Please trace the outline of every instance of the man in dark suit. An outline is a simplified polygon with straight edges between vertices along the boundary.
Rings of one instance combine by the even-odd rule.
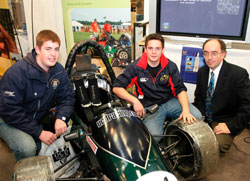
[[[201,112],[205,117],[205,121],[209,123],[215,134],[219,144],[221,152],[228,152],[235,136],[241,132],[245,128],[246,128],[250,120],[250,85],[248,72],[244,69],[238,66],[229,63],[224,60],[226,53],[226,45],[222,40],[216,39],[208,39],[203,45],[203,56],[204,56],[206,65],[199,69],[198,73],[194,104]]]

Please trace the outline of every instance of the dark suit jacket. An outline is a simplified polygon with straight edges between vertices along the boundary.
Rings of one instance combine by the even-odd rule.
[[[212,115],[213,121],[218,122],[225,122],[233,135],[235,135],[244,129],[248,124],[250,120],[250,87],[249,76],[246,70],[238,66],[229,63],[224,60],[218,78],[215,90],[212,101]],[[195,92],[195,96],[194,105],[200,110],[203,115],[205,115],[205,106],[206,92],[208,87],[209,67],[206,65],[198,70],[197,84]]]

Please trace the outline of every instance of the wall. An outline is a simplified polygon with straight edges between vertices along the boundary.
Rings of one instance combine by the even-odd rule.
[[[37,34],[38,33],[42,30],[44,29],[48,29],[52,30],[57,33],[60,38],[61,42],[60,54],[60,58],[59,62],[64,66],[67,58],[67,54],[65,40],[63,21],[62,11],[61,0],[40,0],[42,1],[34,0],[24,0],[24,6],[26,21],[28,37],[28,46],[30,50],[34,47],[32,39],[34,38],[34,45],[35,43],[35,38]],[[33,26],[34,34],[32,34],[32,10],[33,12]],[[32,1],[33,3],[33,9],[32,6]]]
[[[199,39],[198,41],[194,38],[187,38],[184,40],[189,40],[187,41],[182,41],[184,42],[178,41],[170,41],[166,38],[165,45],[165,53],[164,53],[168,58],[176,63],[180,70],[181,57],[182,51],[183,46],[192,47],[196,47],[201,48],[202,44],[205,40],[206,39]],[[238,65],[247,69],[248,73],[250,73],[250,50],[246,50],[236,49],[227,48],[227,53],[226,60],[231,63]],[[149,14],[148,14],[144,16],[149,17],[149,33],[153,33],[155,32],[156,22],[156,0],[150,0],[149,2],[149,6],[150,8],[148,12]],[[188,89],[188,94],[190,102],[192,102],[194,98],[194,93],[196,85],[194,84],[185,83]],[[248,35],[246,39],[247,42],[250,42],[250,17],[249,20],[247,34]],[[147,13],[147,12],[146,10],[145,13]]]

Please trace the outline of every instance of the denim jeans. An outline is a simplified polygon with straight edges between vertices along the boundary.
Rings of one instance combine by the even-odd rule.
[[[159,106],[159,110],[153,114],[147,115],[145,117],[144,121],[143,121],[145,125],[151,134],[163,134],[164,130],[163,125],[167,117],[169,118],[176,119],[179,117],[182,112],[182,108],[177,98],[173,98],[171,99],[165,103],[164,103]],[[202,115],[200,112],[194,105],[190,104],[189,105],[190,113],[195,117],[200,120],[202,119]],[[154,137],[154,139],[158,142],[159,142],[161,138],[159,137]]]
[[[18,161],[24,158],[30,157],[36,155],[38,151],[38,148],[40,148],[40,140],[36,139],[35,139],[30,135],[26,133],[19,129],[13,127],[7,124],[3,121],[1,117],[0,118],[0,136],[7,144],[12,151],[13,151],[16,161]]]

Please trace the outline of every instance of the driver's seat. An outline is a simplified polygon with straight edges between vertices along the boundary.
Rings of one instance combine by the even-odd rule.
[[[74,89],[76,93],[76,111],[79,115],[84,113],[87,118],[88,122],[94,119],[95,114],[95,110],[99,108],[101,105],[106,104],[112,101],[112,94],[111,85],[107,77],[99,73],[99,71],[95,64],[91,64],[91,59],[89,55],[84,54],[80,54],[75,56],[76,67],[73,69],[71,78],[73,83]]]

